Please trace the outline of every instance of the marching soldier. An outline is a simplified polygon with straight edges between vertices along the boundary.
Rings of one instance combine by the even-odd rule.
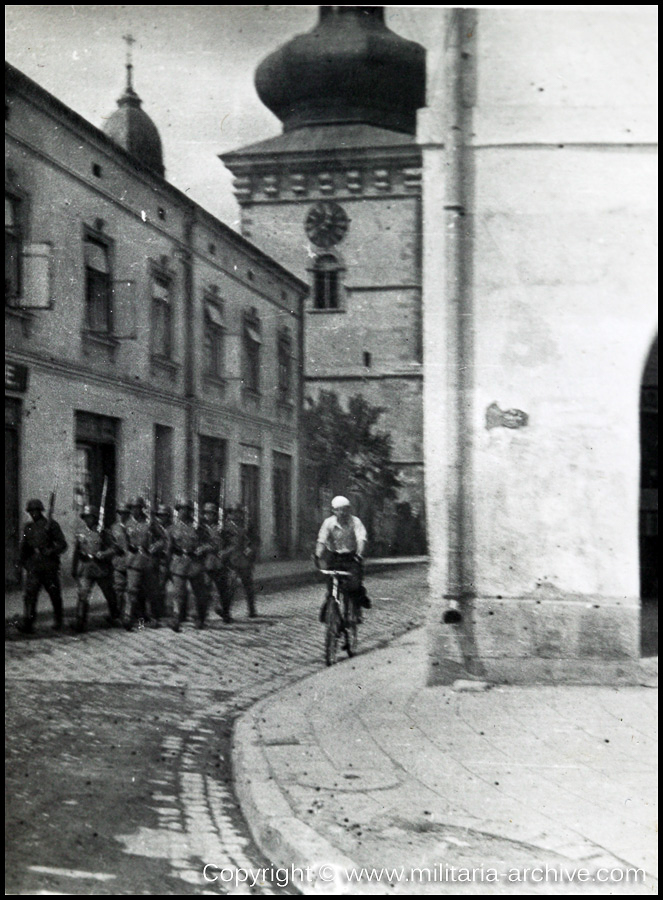
[[[150,602],[151,624],[155,627],[159,627],[160,619],[166,615],[167,609],[166,587],[169,575],[167,558],[168,544],[168,529],[172,523],[171,511],[166,505],[160,504],[151,525],[151,541],[149,552],[151,561],[150,584]]]
[[[75,624],[75,631],[82,632],[86,630],[90,595],[95,583],[99,585],[108,605],[108,618],[111,624],[116,624],[118,620],[118,611],[116,597],[114,592],[111,560],[115,553],[115,548],[110,535],[106,530],[99,530],[99,512],[95,507],[87,505],[80,516],[81,522],[76,528],[74,552],[72,562],[72,576],[77,580],[78,590],[78,599]]]
[[[19,559],[26,572],[26,578],[24,598],[24,618],[17,628],[24,633],[33,633],[39,592],[43,586],[49,595],[53,608],[55,630],[61,630],[63,622],[63,609],[61,589],[59,577],[60,557],[67,549],[67,544],[59,524],[51,517],[49,509],[49,517],[44,516],[44,506],[40,499],[30,499],[25,508],[32,520],[25,525],[19,549]]]
[[[247,601],[249,618],[256,617],[255,598],[256,594],[253,576],[253,572],[257,556],[259,540],[247,520],[245,510],[241,507],[237,507],[234,511],[230,509],[226,518],[226,525],[224,529],[228,550],[229,565],[236,573],[244,589]]]
[[[127,567],[128,548],[127,543],[126,525],[131,513],[129,505],[125,503],[120,506],[117,511],[117,519],[111,529],[111,537],[115,552],[112,558],[113,576],[113,588],[115,593],[118,610],[118,616],[123,619],[126,611]]]
[[[151,524],[145,513],[146,503],[142,497],[138,497],[130,502],[131,515],[125,526],[127,549],[127,606],[125,610],[123,624],[129,632],[139,618],[146,618],[146,603],[150,585],[151,561],[149,554],[152,533]]]
[[[205,570],[210,581],[217,589],[220,600],[220,606],[217,610],[225,623],[232,623],[231,610],[232,594],[230,577],[231,573],[228,564],[229,551],[226,546],[226,542],[223,531],[219,523],[218,510],[216,504],[209,502],[203,506],[203,523],[201,527],[201,537],[207,552],[205,556]]]
[[[197,614],[196,628],[204,628],[207,613],[208,593],[204,569],[205,546],[201,542],[199,530],[195,526],[193,520],[194,505],[187,501],[180,501],[176,506],[179,518],[168,528],[168,553],[169,572],[172,579],[174,608],[171,626],[174,631],[179,632],[182,624],[186,620],[188,600],[188,586],[190,583],[195,598]]]

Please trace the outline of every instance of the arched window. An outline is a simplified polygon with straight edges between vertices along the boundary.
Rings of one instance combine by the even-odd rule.
[[[312,269],[313,279],[313,305],[316,310],[338,310],[341,306],[341,274],[343,269],[336,256],[332,254],[324,254],[317,257]]]

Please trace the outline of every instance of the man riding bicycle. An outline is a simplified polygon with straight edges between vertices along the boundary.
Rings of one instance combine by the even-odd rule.
[[[358,622],[362,621],[361,607],[370,608],[371,604],[363,584],[363,556],[367,540],[367,532],[361,520],[351,514],[351,505],[349,500],[343,496],[335,496],[331,503],[332,515],[323,521],[317,539],[315,555],[320,568],[331,569],[348,572],[348,592],[354,601]],[[331,594],[331,578],[329,578],[327,596],[320,614],[320,620],[324,621],[327,602]]]

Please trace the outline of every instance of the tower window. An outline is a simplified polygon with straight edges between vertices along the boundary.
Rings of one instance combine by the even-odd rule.
[[[372,360],[371,353],[366,351],[364,351],[363,356],[364,363],[364,367],[369,368],[371,367]]]
[[[93,163],[92,168],[92,172],[95,177],[101,178],[103,173],[101,165],[97,163]]]
[[[340,308],[341,287],[340,282],[341,267],[336,257],[330,254],[326,254],[317,258],[313,271],[313,301],[315,309],[324,310],[335,310]]]

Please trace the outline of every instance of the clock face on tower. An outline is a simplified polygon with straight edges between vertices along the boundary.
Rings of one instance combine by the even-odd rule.
[[[347,214],[338,203],[331,201],[319,201],[311,207],[307,215],[305,223],[306,234],[315,245],[324,248],[329,248],[342,240],[348,230],[349,220]]]

